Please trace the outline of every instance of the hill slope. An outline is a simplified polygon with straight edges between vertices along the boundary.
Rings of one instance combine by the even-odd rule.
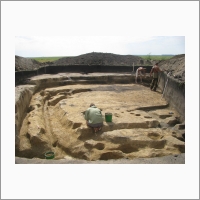
[[[20,57],[21,56],[15,56],[15,71],[31,70],[40,68],[41,67],[45,65],[96,65],[101,65],[122,66],[132,66],[134,61],[134,66],[147,65],[151,65],[151,62],[148,61],[138,56],[128,55],[120,55],[109,53],[98,53],[94,52],[92,53],[82,54],[82,55],[70,57],[66,57],[60,58],[60,59],[53,62],[43,63],[38,62],[33,59]]]
[[[36,60],[28,58],[26,58],[18,56],[15,55],[15,71],[19,71],[34,70],[40,68],[42,66],[44,65],[42,64],[41,63],[36,61]]]
[[[161,69],[164,69],[168,71],[172,72],[172,74],[174,77],[175,78],[183,80],[185,80],[185,54],[182,54],[175,56],[168,60],[163,61],[159,62],[159,65]]]
[[[89,53],[73,57],[65,57],[60,59],[53,62],[53,64],[60,65],[65,65],[70,64],[75,65],[73,64],[100,65],[124,66],[132,66],[134,61],[135,66],[136,65],[151,65],[151,62],[145,60],[138,56],[128,55],[120,55],[109,53],[101,53],[91,52],[93,53]]]

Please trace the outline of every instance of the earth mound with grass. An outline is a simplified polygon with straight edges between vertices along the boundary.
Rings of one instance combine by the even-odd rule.
[[[168,60],[162,61],[159,62],[159,67],[160,65],[161,69],[165,69],[166,71],[171,73],[171,74],[174,78],[179,80],[181,81],[185,81],[185,54],[183,54],[175,56]]]
[[[121,55],[110,53],[101,53],[91,52],[93,53],[89,53],[73,57],[64,57],[60,59],[53,62],[54,64],[59,65],[66,64],[70,64],[74,65],[75,64],[79,64],[98,65],[102,65],[121,66],[132,66],[134,61],[134,65],[151,65],[151,62],[142,58],[138,56],[130,55]]]
[[[37,69],[46,65],[100,65],[121,66],[133,66],[133,61],[135,66],[151,65],[151,62],[142,58],[138,56],[130,55],[120,55],[109,53],[98,53],[92,52],[94,53],[89,53],[77,56],[65,57],[64,57],[52,62],[45,62],[41,63],[33,59],[29,58],[24,58],[19,56],[15,56],[15,71],[33,70]]]
[[[26,58],[18,56],[15,55],[15,71],[22,71],[31,70],[35,70],[43,66],[44,64],[41,63],[35,60],[30,58]]]
[[[84,54],[78,56],[64,57],[52,62],[49,62],[41,63],[33,59],[29,58],[24,58],[19,56],[15,56],[15,71],[35,70],[46,65],[99,65],[120,66],[133,66],[133,62],[135,66],[151,66],[158,62],[161,69],[165,69],[167,72],[171,72],[171,76],[172,75],[177,79],[181,81],[185,81],[185,54],[177,55],[171,58],[171,59],[159,61],[151,60],[146,60],[138,56],[130,55],[121,55],[109,53],[99,53],[94,52],[90,53]]]

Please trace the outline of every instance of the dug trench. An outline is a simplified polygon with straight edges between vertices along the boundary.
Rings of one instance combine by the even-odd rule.
[[[55,152],[55,160],[65,159],[70,160],[83,159],[81,160],[92,161],[116,159],[128,159],[160,157],[170,155],[178,155],[185,152],[185,127],[180,120],[180,114],[173,108],[169,107],[167,101],[163,98],[161,92],[152,92],[145,84],[123,83],[92,84],[80,81],[73,84],[49,84],[49,77],[32,78],[28,85],[19,86],[15,87],[18,95],[16,98],[16,142],[15,153],[16,157],[45,159],[44,154],[49,151]],[[103,117],[107,113],[112,113],[112,122],[104,122],[103,129],[95,134],[86,124],[84,117],[84,111],[89,107],[90,103],[95,103],[96,106],[102,110]],[[42,83],[46,83],[46,87],[42,87]]]

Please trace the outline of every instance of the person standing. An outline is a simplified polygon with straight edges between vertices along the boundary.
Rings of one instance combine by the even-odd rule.
[[[100,109],[95,106],[95,104],[91,103],[89,108],[85,111],[85,118],[87,126],[88,126],[93,129],[95,133],[100,130],[101,130],[101,129],[103,125],[103,117]]]
[[[150,72],[150,77],[153,76],[153,78],[150,85],[150,89],[153,91],[157,91],[156,90],[158,86],[158,80],[159,72],[163,72],[162,71],[159,67],[157,62],[152,68]]]
[[[144,74],[144,78],[146,76],[145,71],[146,69],[142,67],[140,67],[136,70],[136,74],[135,83],[137,83],[137,79],[139,75],[140,79],[140,80],[142,84],[142,77]]]

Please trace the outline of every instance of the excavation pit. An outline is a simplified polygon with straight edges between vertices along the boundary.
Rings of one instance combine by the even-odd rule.
[[[180,130],[174,131],[174,126],[181,123],[178,120],[180,117],[177,111],[168,107],[167,103],[160,92],[152,92],[145,84],[121,83],[117,82],[127,77],[118,76],[118,81],[113,82],[114,78],[97,74],[94,80],[95,85],[91,83],[91,74],[71,77],[68,73],[62,74],[37,76],[30,79],[30,85],[16,86],[16,122],[18,126],[16,144],[16,156],[27,158],[39,158],[44,159],[44,153],[48,151],[55,152],[55,159],[81,159],[89,161],[116,159],[124,158],[128,159],[157,157],[180,154],[184,152],[185,143],[176,137]],[[89,107],[90,103],[95,103],[96,106],[102,110],[103,117],[107,113],[112,113],[112,122],[104,122],[102,130],[96,134],[86,125],[84,118],[84,111]],[[100,80],[106,79],[107,82],[99,84],[98,76]],[[67,76],[71,82],[70,84],[66,84]],[[19,119],[23,119],[20,126]],[[87,81],[90,76],[90,82]],[[111,83],[107,80],[112,80]]]

